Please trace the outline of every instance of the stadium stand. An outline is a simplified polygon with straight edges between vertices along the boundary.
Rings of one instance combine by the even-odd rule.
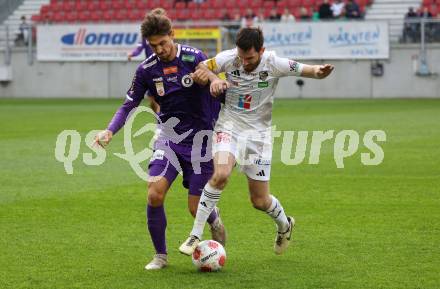
[[[390,40],[393,42],[397,42],[402,34],[404,23],[404,18],[407,11],[409,7],[413,7],[417,9],[421,4],[421,0],[376,0],[369,9],[367,14],[365,15],[366,20],[379,20],[388,19],[390,27]]]
[[[171,17],[178,21],[193,20],[219,20],[223,15],[219,8],[228,8],[230,16],[239,13],[242,17],[245,13],[246,9],[251,8],[256,13],[259,8],[265,9],[267,15],[272,7],[276,7],[279,14],[282,14],[285,8],[290,9],[291,13],[298,19],[300,19],[301,7],[305,7],[311,16],[312,12],[318,8],[322,1],[320,0],[281,0],[277,1],[265,0],[228,0],[224,1],[214,0],[208,0],[202,3],[168,0],[154,0],[150,1],[140,0],[94,0],[90,1],[76,0],[52,0],[47,4],[42,6],[39,12],[32,16],[33,22],[97,22],[140,21],[144,13],[139,11],[146,11],[155,7],[161,7],[166,9]],[[368,0],[360,0],[361,11],[365,11],[365,7],[369,4]]]

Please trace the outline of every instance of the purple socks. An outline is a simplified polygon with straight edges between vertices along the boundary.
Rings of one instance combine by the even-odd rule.
[[[157,207],[153,207],[147,204],[147,219],[148,229],[154,246],[157,254],[167,254],[165,232],[167,224],[164,207],[162,206]]]

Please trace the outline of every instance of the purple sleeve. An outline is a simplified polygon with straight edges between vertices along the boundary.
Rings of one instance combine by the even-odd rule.
[[[128,117],[128,116],[132,109],[136,108],[140,104],[140,100],[138,101],[132,101],[127,99],[118,110],[117,110],[109,124],[107,128],[108,130],[112,131],[113,134],[116,134],[124,125]]]
[[[142,43],[138,43],[137,47],[131,52],[132,56],[135,57],[137,56],[142,52],[143,48],[143,47]]]
[[[148,89],[148,86],[143,77],[144,69],[140,65],[134,77],[130,88],[127,93],[127,98],[120,108],[115,113],[107,128],[109,130],[115,135],[124,125],[126,121],[131,110],[138,107]]]

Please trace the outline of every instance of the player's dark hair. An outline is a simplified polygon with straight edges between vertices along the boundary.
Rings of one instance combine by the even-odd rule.
[[[148,38],[155,35],[159,35],[162,36],[170,34],[172,30],[172,26],[171,21],[166,14],[165,10],[161,8],[156,8],[149,12],[145,17],[141,25],[141,33],[143,38]]]
[[[253,48],[258,52],[262,48],[264,43],[264,39],[262,30],[258,27],[258,28],[254,27],[251,27],[247,28],[243,28],[238,31],[236,38],[236,46],[245,51],[247,51]]]

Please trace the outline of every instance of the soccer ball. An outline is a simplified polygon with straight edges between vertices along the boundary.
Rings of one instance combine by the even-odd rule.
[[[200,271],[205,272],[217,271],[221,269],[224,265],[226,260],[226,254],[223,246],[219,243],[213,240],[206,240],[201,242],[200,242],[192,255],[192,259],[193,263]]]

